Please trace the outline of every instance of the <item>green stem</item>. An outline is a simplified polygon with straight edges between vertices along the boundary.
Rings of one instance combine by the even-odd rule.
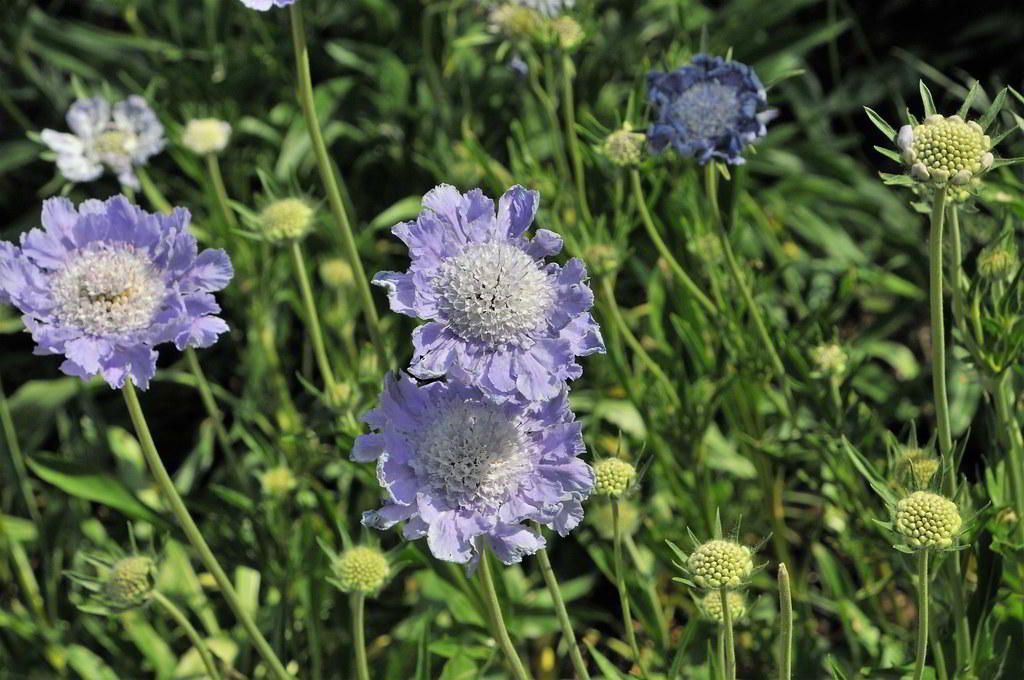
[[[535,58],[530,60],[528,76],[532,92],[543,110],[548,120],[548,124],[553,137],[552,152],[558,172],[559,178],[569,178],[569,172],[566,161],[562,152],[558,117],[554,100],[541,84],[538,74],[542,67]],[[550,79],[550,74],[545,70],[546,74]],[[545,68],[549,65],[546,61]]]
[[[736,665],[732,613],[730,612],[728,600],[728,590],[724,587],[719,590],[721,601],[723,617],[725,656],[725,674],[726,680],[736,680]]]
[[[959,213],[956,203],[950,203],[951,254],[950,275],[953,298],[953,304],[954,322],[959,330],[967,335],[964,293],[962,285],[962,256],[961,237],[959,221]]]
[[[234,474],[239,481],[244,483],[241,473],[238,459],[236,455],[228,433],[223,423],[223,417],[213,395],[212,389],[202,369],[195,350],[188,346],[184,352],[189,368],[196,380],[202,403],[213,423],[215,435],[228,460]]]
[[[659,253],[665,260],[679,284],[713,317],[718,312],[715,306],[686,273],[675,258],[659,234],[648,209],[644,195],[640,176],[638,171],[634,169],[631,172],[631,179],[634,197],[641,215],[641,219],[651,239]]]
[[[717,183],[717,169],[712,161],[705,166],[705,187],[713,221],[718,234],[730,273],[745,302],[747,309],[753,320],[758,334],[764,347],[768,351],[775,374],[781,381],[785,376],[785,368],[765,324],[760,311],[743,277],[729,240],[718,202]]]
[[[178,625],[185,633],[198,653],[212,680],[220,680],[220,675],[215,662],[207,645],[198,632],[192,625],[182,611],[171,601],[157,590],[153,590],[149,597],[160,606]]]
[[[928,637],[929,582],[928,565],[928,549],[923,549],[918,554],[918,628],[916,657],[912,680],[921,680],[927,655]]]
[[[590,680],[590,678],[568,615],[562,595],[545,548],[541,548],[536,554],[541,567],[542,574],[553,601],[556,615],[560,623],[574,669],[578,680]]]
[[[726,673],[725,637],[724,625],[720,624],[716,628],[718,633],[716,646],[717,650],[718,672],[716,677],[720,680],[728,680]]]
[[[619,503],[617,498],[611,496],[610,501],[612,508],[614,547],[614,560],[615,574],[625,630],[628,643],[633,655],[635,663],[639,669],[642,677],[647,678],[647,673],[641,657],[636,637],[631,613],[629,596],[625,580],[625,575],[622,556],[622,536]]]
[[[569,55],[564,55],[562,67],[563,83],[563,105],[565,121],[566,133],[580,209],[586,225],[589,227],[593,220],[588,204],[585,183],[585,175],[582,156],[579,147],[579,142],[576,130],[575,111],[573,92],[573,78],[574,64]]]
[[[237,220],[230,206],[228,197],[220,167],[218,158],[216,154],[206,154],[206,160],[207,168],[214,191],[215,197],[219,208],[229,229],[229,234],[233,237],[233,232],[238,226]]]
[[[323,652],[320,632],[321,626],[319,614],[319,608],[320,602],[315,591],[316,581],[311,578],[306,580],[302,588],[303,608],[305,612],[311,671],[311,679],[316,680],[321,680],[323,673]]]
[[[169,214],[173,211],[173,207],[161,193],[144,168],[135,168],[135,172],[140,182],[141,189],[147,200],[158,212]]]
[[[644,577],[645,590],[658,627],[659,644],[663,650],[667,650],[669,643],[669,628],[657,591],[655,574],[651,573]],[[641,562],[638,549],[631,535],[626,532],[623,537],[623,542],[632,562],[637,569],[641,570]]]
[[[780,650],[778,676],[779,680],[790,680],[792,675],[793,618],[792,600],[789,573],[784,563],[779,565],[778,572],[778,579],[780,603]]]
[[[364,624],[365,592],[354,592],[351,597],[352,620],[353,630],[353,642],[357,676],[357,680],[370,680],[366,651]]]
[[[139,439],[144,457],[162,493],[186,536],[215,580],[222,595],[233,612],[246,631],[275,678],[279,680],[294,680],[287,671],[242,604],[229,579],[209,547],[178,493],[170,476],[162,462],[145,419],[133,383],[127,379],[122,390],[129,413]]]
[[[324,389],[329,403],[336,405],[338,394],[335,378],[328,359],[322,332],[309,278],[301,248],[297,240],[291,244],[291,252],[305,310],[307,327],[313,346],[314,352],[324,383]]]
[[[489,563],[489,549],[483,548],[481,553],[479,566],[480,580],[492,628],[492,633],[501,647],[512,670],[516,680],[529,680],[529,676],[509,636],[502,614]]]
[[[1024,438],[1018,423],[1011,409],[1012,395],[1010,389],[1011,369],[1007,369],[999,380],[995,383],[994,392],[998,420],[1001,428],[1006,434],[1009,445],[1005,466],[1010,479],[1011,491],[1014,505],[1018,518],[1024,518],[1024,463]],[[1019,538],[1024,532],[1024,522],[1018,521],[1016,532]]]
[[[31,482],[24,460],[24,456],[19,443],[15,427],[1,378],[0,379],[0,425],[2,425],[5,440],[20,490],[32,520],[37,526],[41,526],[41,514],[33,492]]]
[[[932,208],[929,245],[930,283],[930,300],[933,392],[937,423],[938,439],[940,452],[945,460],[951,460],[952,448],[948,400],[946,388],[945,331],[943,315],[943,274],[942,257],[944,213],[946,194],[945,187],[936,190]]]
[[[302,17],[303,3],[294,3],[289,7],[292,37],[298,77],[298,96],[315,154],[316,160],[332,214],[341,237],[345,254],[352,269],[359,293],[359,301],[366,320],[372,343],[376,349],[381,367],[385,368],[389,365],[379,319],[365,272],[358,251],[349,218],[344,206],[338,181],[327,150],[316,114],[308,51]]]

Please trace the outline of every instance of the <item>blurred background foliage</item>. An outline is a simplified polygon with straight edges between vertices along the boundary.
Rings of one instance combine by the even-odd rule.
[[[871,147],[887,143],[861,112],[868,105],[892,122],[917,109],[917,80],[928,81],[941,110],[955,108],[974,79],[981,80],[980,111],[1004,84],[1022,89],[1024,16],[1014,5],[869,0],[577,1],[586,39],[564,63],[560,50],[494,34],[484,5],[464,0],[300,0],[307,18],[318,111],[345,189],[367,271],[404,268],[404,251],[386,229],[418,212],[419,196],[441,181],[498,195],[515,182],[542,191],[539,225],[564,234],[569,254],[586,257],[610,354],[591,358],[572,393],[591,455],[652,456],[652,470],[631,502],[638,526],[629,546],[635,573],[630,586],[648,666],[658,675],[704,679],[715,628],[699,621],[691,595],[675,582],[665,539],[682,542],[686,526],[707,537],[717,508],[751,545],[771,533],[761,558],[791,565],[797,609],[797,678],[826,678],[830,659],[848,678],[899,678],[910,659],[914,592],[902,559],[871,520],[887,514],[843,446],[844,437],[884,475],[887,445],[932,433],[925,221],[876,172],[897,170]],[[201,162],[175,142],[188,118],[209,114],[232,122],[235,136],[222,162],[227,189],[243,216],[273,197],[297,192],[322,197],[295,90],[286,14],[249,12],[233,0],[6,0],[0,12],[0,238],[11,240],[37,223],[40,199],[63,192],[78,200],[117,193],[115,179],[67,187],[30,136],[45,127],[63,130],[63,114],[78,93],[145,94],[163,119],[173,144],[150,165],[150,175],[172,203],[192,209],[201,242],[230,250],[239,272],[221,300],[233,331],[201,356],[243,460],[240,470],[227,466],[180,356],[168,350],[144,405],[166,463],[269,638],[304,678],[349,678],[352,640],[345,600],[325,580],[330,566],[318,544],[360,539],[359,512],[374,506],[380,493],[371,469],[347,461],[360,415],[374,403],[382,375],[354,309],[352,281],[327,218],[305,244],[343,393],[342,407],[329,410],[307,387],[315,370],[287,257],[224,227]],[[151,486],[119,398],[104,386],[62,377],[53,358],[36,358],[13,310],[0,307],[0,370],[42,518],[31,522],[6,455],[0,458],[0,678],[201,678],[197,655],[169,622],[146,609],[108,618],[78,612],[78,594],[61,571],[80,567],[80,553],[127,545],[127,519],[160,556],[157,585],[184,605],[223,662],[245,677],[260,677],[257,659],[189,555]],[[701,46],[753,65],[780,114],[725,198],[733,239],[783,357],[796,408],[780,409],[769,364],[710,237],[698,170],[671,156],[648,161],[642,171],[656,224],[687,272],[727,303],[712,320],[680,291],[642,230],[627,174],[601,156],[600,141],[624,121],[645,128],[644,72],[677,67]],[[1020,677],[1001,662],[1023,654],[1024,596],[1020,551],[1009,539],[999,441],[977,369],[955,348],[950,378],[954,435],[964,443],[965,505],[986,510],[965,561],[969,616],[979,639],[973,678]],[[504,673],[477,598],[458,570],[389,534],[373,538],[393,549],[403,571],[367,609],[371,665],[378,678],[471,678]],[[606,508],[594,500],[586,524],[569,539],[552,541],[552,557],[577,627],[606,678],[629,672],[629,656],[616,606]],[[537,565],[530,559],[502,573],[509,625],[539,679],[571,674]],[[1024,201],[1018,172],[994,172],[978,212],[964,216],[965,266],[972,275],[978,252],[1008,229],[1018,242]],[[770,570],[756,577],[737,639],[740,677],[766,677],[774,656],[775,594]],[[545,95],[559,107],[570,64],[593,222],[585,223],[561,161],[565,141],[542,104]],[[835,386],[815,372],[811,348],[834,339],[848,352],[848,367]],[[939,646],[947,645],[954,589],[940,580],[933,608]],[[382,315],[400,364],[409,359],[411,319]],[[260,484],[267,471],[284,465],[295,475],[293,490]],[[1001,320],[1020,312],[1019,285],[1000,308]],[[1003,144],[1001,156],[1023,155],[1019,135]],[[1021,123],[1005,113],[1002,128]]]

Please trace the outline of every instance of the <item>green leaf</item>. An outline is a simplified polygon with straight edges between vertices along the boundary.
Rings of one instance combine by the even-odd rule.
[[[1004,105],[1007,94],[1007,88],[1003,88],[997,95],[989,108],[978,121],[982,128],[987,131],[988,128],[994,121]]]
[[[883,155],[898,163],[902,164],[903,160],[899,153],[892,149],[875,145],[873,148],[878,152]]]
[[[626,680],[624,675],[616,668],[614,664],[598,651],[590,641],[586,640],[585,642],[598,667],[607,679],[614,680]]]
[[[968,93],[958,111],[958,115],[962,118],[966,120],[968,116],[974,100],[980,88],[980,83],[978,80],[974,80]]]
[[[879,114],[869,107],[864,107],[864,110],[873,124],[891,141],[895,141],[897,135],[896,130],[885,121]]]
[[[932,95],[929,89],[922,79],[919,82],[919,88],[923,109],[926,117],[936,114],[936,109]]]

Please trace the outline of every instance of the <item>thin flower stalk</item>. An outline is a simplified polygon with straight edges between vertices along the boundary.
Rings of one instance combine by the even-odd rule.
[[[996,404],[997,418],[1002,430],[1006,433],[1009,445],[1008,450],[1008,457],[1004,463],[1010,479],[1010,484],[1015,510],[1018,518],[1024,518],[1024,450],[1024,438],[1017,420],[1011,408],[1012,398],[1010,381],[1011,371],[1007,370],[999,380],[995,382],[993,390]],[[1024,522],[1018,521],[1016,531],[1018,537],[1024,537]]]
[[[316,360],[324,382],[324,389],[329,404],[336,405],[338,393],[337,386],[327,353],[322,330],[311,286],[302,251],[298,241],[292,241],[291,246],[291,252],[296,275],[299,285],[305,311],[307,329],[312,343]]]
[[[950,427],[948,398],[946,385],[945,332],[943,313],[943,273],[942,252],[946,190],[943,186],[935,191],[930,220],[929,253],[930,275],[930,304],[932,359],[933,395],[935,404],[939,449],[943,458],[948,460],[952,453],[952,440]]]
[[[41,521],[41,515],[32,488],[25,464],[23,452],[21,450],[6,394],[3,387],[2,378],[0,378],[0,425],[3,429],[5,441],[18,482],[19,489],[23,497],[31,519],[38,526]]]
[[[779,565],[778,572],[778,580],[780,603],[780,640],[778,676],[779,680],[790,680],[792,676],[793,628],[793,611],[790,579],[785,563]]]
[[[342,199],[338,181],[327,150],[316,114],[308,51],[303,24],[301,3],[294,3],[289,8],[292,37],[298,77],[298,96],[310,137],[330,208],[340,234],[345,253],[353,272],[359,294],[359,301],[363,311],[372,342],[376,350],[381,367],[387,367],[389,363],[378,315],[356,244],[351,224]]]
[[[173,207],[149,176],[147,171],[143,168],[137,168],[135,172],[139,179],[142,192],[153,208],[162,213],[169,214],[173,211]]]
[[[643,579],[646,593],[657,625],[658,641],[662,648],[667,650],[670,636],[669,625],[660,602],[657,590],[657,582],[653,574]],[[629,533],[625,533],[623,539],[624,545],[635,567],[640,570],[642,562],[635,542]]]
[[[529,680],[529,676],[509,636],[502,614],[489,563],[489,550],[481,550],[479,569],[480,580],[493,634],[496,640],[501,647],[516,680]]]
[[[218,158],[216,154],[208,154],[205,156],[208,173],[214,190],[214,195],[218,206],[229,229],[228,236],[229,241],[233,239],[233,231],[238,228],[237,220],[230,206],[226,188],[223,179]]]
[[[163,609],[177,624],[181,628],[196,650],[211,680],[221,680],[221,676],[218,671],[216,663],[207,644],[182,611],[170,600],[158,590],[153,590],[150,594],[150,599]]]
[[[918,581],[918,623],[916,656],[912,680],[921,680],[923,674],[928,648],[929,604],[929,576],[928,565],[929,550],[925,549],[918,553],[917,577]]]
[[[244,607],[229,578],[217,560],[177,491],[173,481],[163,464],[154,442],[137,396],[133,382],[127,379],[122,390],[130,416],[139,439],[143,455],[163,496],[170,506],[171,510],[189,541],[199,554],[201,560],[213,577],[222,595],[247,633],[276,680],[294,680],[258,628],[254,620]]]
[[[551,565],[546,549],[542,548],[536,553],[540,565],[542,574],[553,601],[556,615],[560,623],[572,663],[578,680],[591,680],[583,658],[556,578]]]
[[[353,642],[356,670],[358,680],[369,680],[370,676],[368,666],[366,650],[364,620],[365,600],[365,592],[357,591],[350,595],[350,607],[352,612]]]
[[[647,672],[642,660],[635,633],[631,612],[629,596],[625,579],[624,567],[622,555],[622,528],[620,518],[619,500],[613,496],[609,498],[612,507],[614,552],[614,562],[616,583],[618,590],[625,631],[628,643],[634,658],[634,662],[639,669],[642,677],[647,678]]]
[[[719,590],[722,605],[725,657],[725,676],[726,680],[736,680],[736,666],[734,637],[732,615],[729,607],[728,598],[728,589],[722,586]]]

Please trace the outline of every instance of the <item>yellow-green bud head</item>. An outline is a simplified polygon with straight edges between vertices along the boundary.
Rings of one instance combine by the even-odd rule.
[[[915,488],[923,488],[927,487],[940,466],[940,461],[925,450],[918,448],[906,447],[896,461],[896,470],[898,481],[903,484]]]
[[[269,242],[280,242],[300,239],[309,232],[313,225],[314,209],[304,201],[296,198],[288,198],[275,201],[266,206],[259,215],[258,221],[262,234]]]
[[[181,138],[182,145],[198,155],[217,154],[225,149],[230,139],[232,129],[230,123],[214,118],[190,119],[184,128]]]
[[[154,586],[156,569],[154,561],[149,556],[132,556],[121,559],[114,564],[103,585],[102,594],[105,604],[114,609],[128,609],[140,606],[146,602]]]
[[[595,485],[595,492],[599,494],[606,494],[613,497],[619,497],[626,491],[635,475],[635,468],[629,463],[617,458],[606,458],[595,463],[594,467],[596,480]]]
[[[699,546],[689,557],[687,565],[696,584],[701,588],[712,589],[727,588],[732,589],[738,587],[751,575],[753,568],[752,551],[748,548],[733,541],[714,539]]]
[[[560,46],[564,49],[568,50],[573,48],[580,44],[585,38],[585,33],[582,27],[576,20],[571,17],[563,14],[551,22],[551,28]]]
[[[829,376],[840,376],[846,372],[848,356],[841,346],[836,343],[826,343],[814,347],[811,351],[811,358],[816,368],[821,374]]]
[[[511,39],[528,39],[536,37],[542,29],[544,24],[543,17],[535,10],[529,7],[512,4],[504,4],[492,10],[489,16],[490,23],[492,31]]]
[[[707,619],[718,624],[724,624],[724,617],[720,591],[709,591],[696,602],[701,614]],[[730,591],[727,595],[730,617],[733,622],[743,617],[746,613],[746,603],[744,595],[737,591]]]
[[[1015,270],[1018,264],[1018,258],[1013,249],[1001,243],[982,250],[978,257],[977,263],[978,273],[983,277],[990,280],[1000,280],[1009,277]]]
[[[584,258],[587,263],[588,269],[593,275],[598,276],[616,271],[620,266],[622,261],[622,257],[619,251],[613,245],[602,243],[597,243],[585,249],[584,254]]]
[[[323,261],[320,265],[319,271],[321,278],[326,285],[333,288],[342,288],[351,284],[354,282],[353,270],[350,264],[343,258],[335,257]]]
[[[950,500],[940,495],[924,491],[917,491],[897,503],[895,521],[896,530],[903,536],[911,547],[919,549],[949,547],[961,526],[962,522],[957,506]]]
[[[334,566],[334,570],[339,584],[343,592],[358,592],[367,593],[375,591],[382,587],[390,576],[391,570],[387,557],[377,548],[366,546],[356,546],[345,551],[339,556]]]
[[[263,493],[268,496],[278,498],[286,496],[297,485],[297,481],[292,472],[288,467],[283,465],[271,468],[267,470],[261,475],[260,480]]]
[[[613,163],[621,167],[628,167],[638,165],[643,158],[646,136],[641,133],[633,132],[631,127],[627,123],[623,128],[612,132],[605,139],[601,148],[602,153]]]
[[[992,140],[975,121],[966,122],[957,115],[946,117],[937,114],[928,117],[923,123],[915,126],[905,125],[899,131],[897,141],[903,160],[910,169],[910,173],[915,179],[942,185],[949,184],[962,186],[991,167],[994,159],[991,152]]]

